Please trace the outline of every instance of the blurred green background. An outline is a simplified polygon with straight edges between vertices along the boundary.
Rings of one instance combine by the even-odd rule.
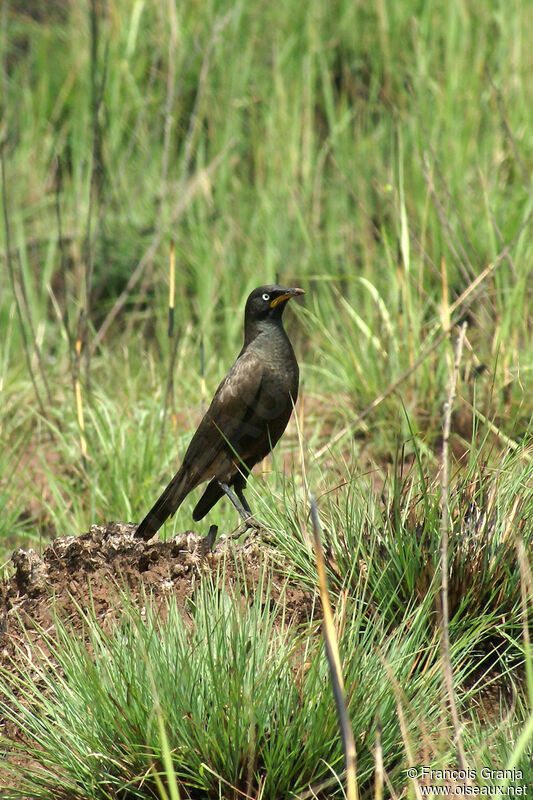
[[[210,395],[240,349],[243,302],[253,286],[276,280],[306,289],[305,307],[285,315],[302,365],[301,425],[309,460],[336,436],[328,486],[336,483],[337,458],[350,460],[373,473],[381,487],[399,450],[407,461],[417,453],[433,468],[439,459],[442,409],[451,353],[445,331],[461,320],[469,323],[460,391],[465,401],[454,418],[455,454],[461,459],[480,431],[491,452],[527,437],[531,413],[531,220],[533,5],[499,2],[343,2],[149,2],[145,0],[9,2],[1,6],[3,207],[0,235],[2,282],[0,306],[1,469],[0,504],[10,545],[21,534],[75,532],[108,517],[137,520],[172,473]],[[168,269],[171,241],[176,251],[176,323],[174,339],[167,338]],[[73,382],[79,376],[87,452],[84,464]],[[364,420],[354,425],[358,414],[383,393],[388,395]],[[294,453],[295,426],[279,451]],[[82,342],[81,361],[75,355],[76,337]]]

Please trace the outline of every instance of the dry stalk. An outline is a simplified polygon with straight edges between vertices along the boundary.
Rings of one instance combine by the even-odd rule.
[[[324,555],[321,541],[320,526],[315,498],[311,495],[311,512],[319,586],[324,618],[322,628],[339,723],[344,750],[346,782],[346,800],[358,800],[358,792],[356,778],[356,754],[355,743],[347,708],[341,662],[332,611],[329,599]]]
[[[179,331],[176,335],[173,344],[174,330],[175,290],[175,245],[173,240],[171,243],[169,263],[169,298],[168,331],[169,344],[171,347],[171,352],[165,397],[160,438],[160,443],[162,447],[165,432],[168,408],[174,406],[174,382],[175,366],[179,341],[180,340]]]
[[[451,416],[456,393],[458,373],[461,360],[466,330],[466,322],[460,328],[455,350],[455,358],[450,371],[449,388],[444,410],[442,454],[441,461],[441,495],[442,499],[441,520],[441,623],[442,629],[441,633],[442,661],[445,686],[452,722],[459,766],[462,770],[466,768],[466,760],[462,742],[461,729],[454,691],[453,674],[451,665],[449,635],[449,573],[448,556],[450,521],[449,494],[449,445],[451,425]]]

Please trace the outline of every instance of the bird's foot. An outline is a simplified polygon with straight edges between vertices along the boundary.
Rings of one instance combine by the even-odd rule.
[[[263,529],[264,525],[259,522],[250,514],[245,518],[243,518],[244,526],[242,529],[243,533],[250,529],[254,529],[257,532]]]
[[[244,523],[244,527],[238,532],[231,535],[232,540],[239,538],[250,529],[254,529],[254,533],[257,533],[265,527],[255,520],[251,510],[243,494],[242,488],[237,490],[237,497],[228,484],[219,481],[220,486],[240,515]]]
[[[246,522],[244,526],[230,536],[231,539],[239,539],[245,535],[245,540],[252,536],[257,536],[263,527],[253,519],[249,518]]]

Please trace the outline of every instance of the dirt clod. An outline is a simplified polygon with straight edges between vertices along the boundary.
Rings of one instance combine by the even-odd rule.
[[[13,553],[12,561],[15,571],[11,578],[0,584],[0,665],[17,659],[17,647],[27,635],[38,640],[41,631],[53,631],[55,615],[67,616],[76,630],[78,617],[81,625],[80,609],[91,608],[99,620],[106,621],[115,614],[117,592],[126,589],[134,602],[148,590],[155,602],[170,595],[175,595],[181,607],[192,594],[205,573],[215,576],[229,588],[242,584],[251,592],[257,587],[265,563],[274,561],[270,550],[256,534],[237,542],[222,535],[215,541],[188,531],[165,541],[156,539],[149,542],[134,538],[135,525],[111,521],[105,525],[93,525],[86,534],[56,538],[40,557],[34,550],[19,549]],[[279,579],[271,583],[271,597],[275,601],[283,590],[286,615],[296,622],[301,622],[316,613],[314,594],[287,583],[283,575],[278,572]],[[225,568],[218,573],[217,568],[223,561]]]

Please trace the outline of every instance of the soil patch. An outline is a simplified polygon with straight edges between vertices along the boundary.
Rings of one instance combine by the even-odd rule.
[[[160,607],[169,596],[176,597],[179,605],[187,616],[187,601],[192,598],[201,580],[209,576],[233,592],[240,589],[243,596],[258,590],[266,563],[275,564],[272,552],[257,534],[237,541],[221,535],[215,543],[190,531],[164,541],[145,542],[133,536],[136,524],[109,523],[105,525],[94,525],[84,535],[58,538],[39,556],[35,551],[20,549],[13,553],[12,560],[15,570],[11,578],[0,584],[0,665],[10,670],[16,669],[19,662],[27,665],[28,640],[46,653],[47,649],[42,633],[54,635],[54,618],[68,619],[75,631],[82,631],[84,609],[91,608],[102,627],[108,628],[121,612],[116,596],[125,588],[132,601],[145,602],[147,594]],[[279,565],[279,554],[275,554],[278,562],[269,585],[270,602],[283,598],[286,622],[301,623],[320,613],[320,606],[314,594],[288,582]],[[10,725],[0,719],[0,734],[17,735]],[[9,785],[3,781],[0,760],[0,787]]]

